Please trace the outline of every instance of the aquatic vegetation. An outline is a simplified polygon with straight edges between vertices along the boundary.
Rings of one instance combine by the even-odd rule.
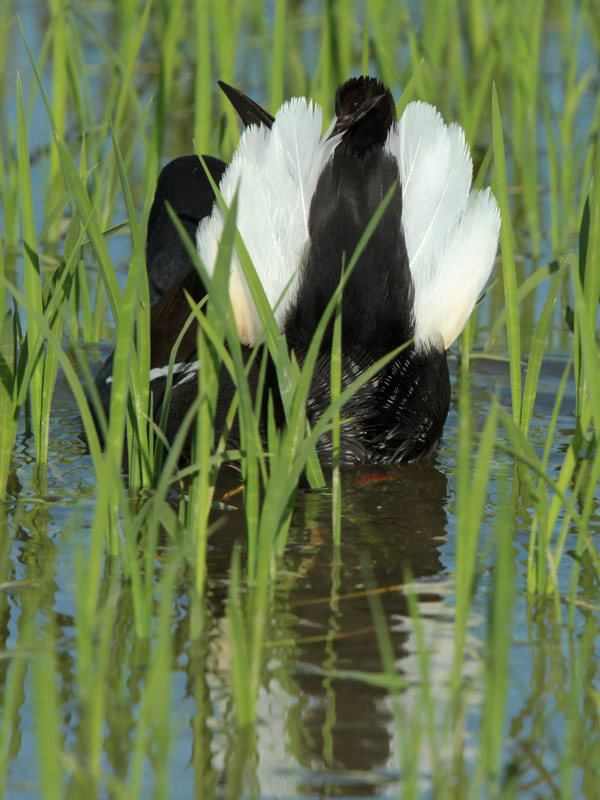
[[[245,1],[70,4],[39,0],[23,9],[10,0],[0,4],[1,113],[0,140],[0,487],[0,794],[63,797],[307,796],[316,794],[454,797],[595,797],[598,779],[599,489],[598,299],[600,235],[598,13],[592,0],[466,2],[323,4]],[[321,471],[314,446],[327,426],[338,443],[345,388],[340,384],[340,293],[327,309],[334,330],[330,406],[319,431],[307,429],[305,409],[312,364],[291,359],[248,259],[242,264],[260,311],[271,356],[286,379],[287,428],[280,433],[271,420],[260,437],[260,411],[227,307],[226,274],[236,235],[232,202],[212,278],[210,303],[195,315],[203,390],[170,449],[150,420],[150,294],[143,262],[146,228],[159,168],[167,159],[196,150],[229,159],[240,139],[236,115],[216,88],[216,77],[236,85],[272,112],[289,96],[311,96],[331,115],[336,85],[358,73],[376,74],[393,90],[399,116],[413,99],[430,103],[463,127],[475,162],[475,189],[491,183],[503,216],[496,278],[449,356],[453,395],[444,441],[433,463]],[[234,377],[237,395],[225,425],[241,420],[244,435],[236,452],[195,433],[190,465],[179,463],[186,433],[211,427],[223,363]],[[83,390],[115,341],[114,387],[100,440]]]

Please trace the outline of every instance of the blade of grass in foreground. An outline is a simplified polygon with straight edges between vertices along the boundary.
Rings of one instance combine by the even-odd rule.
[[[586,317],[586,326],[588,330],[595,330],[600,298],[600,136],[596,148],[596,171],[593,178],[588,207],[584,210],[579,239],[580,252],[579,275],[583,290],[583,296],[586,300],[586,305],[580,305],[580,313],[584,313]],[[580,325],[575,325],[575,351],[576,357],[575,364],[577,388],[577,408],[580,409],[585,391],[586,381],[593,378],[582,367],[581,361],[582,333]],[[591,363],[592,373],[597,373],[597,364]]]
[[[214,447],[214,431],[223,362],[220,354],[227,334],[226,328],[234,323],[231,312],[222,317],[214,303],[209,302],[205,311],[206,326],[199,324],[197,335],[199,368],[198,373],[198,409],[195,421],[193,463],[198,465],[198,471],[190,486],[188,515],[195,539],[195,550],[196,586],[199,598],[204,596],[209,518],[220,462],[212,458]],[[237,194],[224,222],[223,235],[219,244],[211,289],[222,298],[223,305],[229,313],[229,276],[234,244],[237,214]],[[247,378],[244,372],[239,378],[245,386],[241,389],[238,381],[238,389],[230,402],[251,405],[250,392],[246,390]],[[259,491],[257,470],[249,463],[245,464],[245,473],[249,479],[248,492]],[[253,434],[258,435],[260,408],[254,417],[251,407],[247,407],[241,411],[244,418],[252,419]],[[255,453],[260,456],[260,443],[255,440],[246,456],[252,459]],[[198,309],[197,315],[199,322],[204,313]],[[221,443],[225,446],[227,437],[223,434]]]
[[[97,512],[94,517],[94,528],[98,534],[101,529],[105,532],[109,554],[116,555],[119,549],[117,532],[118,502],[118,489],[111,477],[120,473],[124,450],[126,423],[126,414],[131,384],[132,374],[136,369],[133,343],[136,317],[139,280],[139,272],[143,267],[143,259],[139,253],[130,263],[127,283],[122,302],[113,362],[108,429],[105,443],[104,480],[100,480],[97,507]]]
[[[10,469],[16,434],[20,406],[18,402],[17,347],[15,332],[16,322],[14,316],[15,312],[8,311],[4,316],[0,328],[0,497],[4,497]]]
[[[127,796],[134,798],[144,797],[146,761],[151,748],[157,797],[169,797],[168,780],[170,776],[170,754],[173,741],[173,718],[170,713],[171,707],[171,672],[173,653],[173,639],[171,633],[172,598],[180,555],[174,548],[170,553],[155,593],[158,597],[158,610],[153,648],[145,681],[145,690],[141,700],[133,740],[133,755]]]
[[[493,402],[482,432],[476,462],[472,465],[472,453],[470,423],[469,373],[464,365],[461,365],[459,407],[458,472],[458,505],[456,547],[456,627],[454,661],[452,675],[452,688],[454,699],[459,699],[462,682],[463,661],[469,610],[473,591],[477,551],[494,448],[498,409],[497,402]]]
[[[341,544],[341,497],[342,489],[339,460],[340,454],[340,439],[341,417],[339,410],[334,413],[332,420],[332,458],[333,462],[332,479],[332,524],[334,543],[338,548]],[[332,405],[338,400],[341,391],[342,371],[342,299],[340,295],[334,313],[332,343],[331,347],[330,390]]]
[[[484,705],[481,722],[481,752],[478,765],[490,787],[484,794],[493,797],[501,797],[501,758],[504,745],[504,722],[508,691],[508,667],[510,655],[512,610],[514,599],[514,559],[516,554],[513,542],[514,525],[509,518],[510,504],[506,489],[502,486],[499,495],[499,513],[495,528],[496,550],[493,574],[493,589],[488,611],[485,669],[485,684]]]
[[[495,168],[494,189],[501,216],[501,231],[500,235],[506,311],[506,324],[510,362],[510,374],[513,418],[520,424],[521,412],[521,359],[520,324],[514,252],[514,240],[508,194],[504,140],[501,117],[496,88],[494,85],[492,100],[493,139]]]
[[[86,759],[86,768],[82,775],[76,775],[77,796],[92,796],[93,786],[101,780],[104,718],[106,712],[110,690],[108,679],[111,662],[111,645],[113,640],[117,610],[116,602],[118,581],[117,570],[106,570],[103,596],[94,608],[93,615],[88,612],[89,592],[88,581],[94,579],[95,566],[87,557],[85,544],[76,538],[72,529],[71,534],[74,552],[73,564],[75,581],[77,678],[80,697],[80,713],[87,723],[81,733]]]
[[[528,557],[528,565],[527,588],[530,593],[537,591],[537,585],[545,586],[547,567],[547,562],[544,544],[537,545],[538,541],[548,529],[548,511],[549,503],[546,484],[543,480],[539,478],[537,491],[533,491],[530,495],[536,498],[534,517],[532,521]],[[547,431],[547,440],[542,459],[542,469],[546,472],[550,456],[559,413],[572,367],[570,360],[564,369],[562,378],[559,384],[552,413],[549,420]]]
[[[24,257],[24,288],[25,296],[35,313],[41,317],[43,313],[41,277],[34,216],[33,197],[29,159],[29,149],[20,77],[17,82],[18,124],[18,165],[22,220]],[[44,386],[44,353],[39,351],[38,344],[42,339],[33,317],[28,315],[27,322],[27,341],[29,357],[35,360],[29,383],[31,421],[34,437],[37,461],[46,464],[48,453],[49,420],[43,418],[44,390],[51,392],[54,385]]]
[[[131,378],[131,400],[132,412],[129,416],[130,422],[127,428],[128,454],[129,468],[128,472],[130,486],[150,486],[153,480],[154,468],[151,443],[148,436],[147,416],[150,405],[150,382],[148,378],[151,358],[150,347],[150,304],[147,272],[145,266],[145,231],[150,210],[151,195],[147,193],[141,224],[138,222],[125,168],[116,136],[111,128],[114,152],[121,185],[126,204],[132,243],[132,252],[131,261],[138,283],[135,324],[135,353],[137,358],[132,361]],[[155,175],[156,165],[155,160],[150,174]]]
[[[33,658],[33,682],[36,724],[38,761],[44,800],[59,800],[64,797],[63,774],[61,763],[61,745],[60,718],[57,699],[59,695],[55,685],[56,681],[55,668],[56,662],[53,651],[47,641],[43,651]]]
[[[531,420],[543,358],[547,342],[548,332],[551,324],[558,295],[563,282],[567,264],[565,263],[554,276],[536,326],[531,346],[523,395],[520,424],[522,429],[527,434]]]
[[[68,103],[67,99],[69,82],[67,62],[70,54],[69,39],[74,33],[67,24],[69,14],[68,7],[59,0],[48,0],[52,16],[50,27],[52,31],[52,98],[53,120],[59,135],[64,138],[65,134]],[[50,172],[48,197],[46,199],[46,208],[55,208],[64,192],[64,184],[62,178],[59,158],[56,148],[50,147],[49,164]],[[61,227],[57,218],[48,234],[51,241],[58,239]]]
[[[206,153],[210,142],[211,92],[212,87],[211,64],[211,36],[209,4],[208,0],[199,0],[196,4],[195,23],[197,44],[196,55],[194,107],[194,133],[193,138],[196,152]]]
[[[418,793],[420,754],[424,731],[424,725],[419,711],[423,710],[428,722],[432,720],[430,697],[431,681],[428,656],[423,640],[421,620],[419,615],[417,598],[410,574],[404,573],[404,588],[411,618],[414,628],[422,679],[423,705],[414,704],[414,709],[418,712],[408,717],[401,699],[407,688],[397,681],[400,677],[396,662],[394,648],[385,614],[367,555],[365,553],[361,559],[361,569],[363,576],[384,674],[389,682],[388,689],[394,714],[396,747],[398,752],[398,762],[402,767],[403,776],[402,785],[402,796],[408,800],[417,799]],[[433,744],[431,748],[435,774],[437,748]],[[428,733],[434,734],[433,729],[428,725]]]
[[[239,723],[245,724],[255,719],[257,694],[262,667],[263,645],[267,606],[275,555],[283,547],[289,526],[293,497],[310,453],[314,453],[317,440],[329,431],[333,418],[353,394],[398,354],[401,347],[374,364],[349,386],[345,388],[307,434],[306,427],[306,403],[321,342],[331,318],[340,302],[343,287],[393,195],[393,187],[370,222],[317,328],[301,369],[291,364],[285,343],[276,327],[265,335],[280,378],[290,376],[291,382],[282,386],[282,395],[287,395],[287,423],[276,440],[271,437],[271,443],[275,445],[269,456],[269,471],[264,473],[264,491],[261,504],[251,516],[246,508],[247,558],[248,581],[253,590],[248,597],[249,608],[247,614],[250,648],[246,668],[251,678],[243,682],[245,695],[237,704]],[[243,469],[257,470],[258,463],[264,459],[256,415],[246,396],[251,400],[236,328],[225,283],[219,293],[214,285],[215,280],[199,265],[210,299],[227,327],[227,340],[235,370],[234,377],[240,397],[240,419],[242,446]],[[252,265],[241,262],[265,331],[274,324],[273,314]],[[248,485],[248,472],[244,472],[245,486],[245,505],[254,504],[260,498],[255,485]],[[227,212],[226,225],[235,209],[235,202]]]
[[[559,262],[555,260],[541,267],[528,276],[518,287],[517,298],[519,306],[530,293],[534,291],[539,284],[556,273],[560,268]],[[506,314],[507,310],[505,306],[495,317],[489,329],[484,350],[489,350],[492,344],[500,332],[506,325]]]

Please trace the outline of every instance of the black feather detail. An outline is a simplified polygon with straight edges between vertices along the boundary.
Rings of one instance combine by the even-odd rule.
[[[297,294],[283,324],[288,346],[302,364],[323,313],[368,224],[389,190],[395,187],[394,194],[345,285],[342,302],[342,387],[346,387],[380,358],[405,343],[407,347],[365,385],[343,406],[340,463],[414,461],[431,453],[439,441],[449,408],[450,386],[446,357],[441,340],[419,350],[414,346],[413,285],[402,226],[402,196],[397,161],[384,150],[385,141],[396,116],[392,95],[378,80],[361,76],[344,83],[336,93],[337,120],[332,134],[343,134],[332,157],[321,173],[309,210],[309,249],[301,267]],[[165,369],[174,343],[190,313],[186,292],[198,303],[206,292],[164,205],[169,202],[192,239],[200,220],[211,213],[215,197],[198,158],[190,156],[170,162],[160,175],[148,226],[147,266],[153,304],[151,322],[151,380],[154,420],[161,416],[166,380]],[[196,322],[191,324],[178,349],[165,433],[171,442],[198,392]],[[322,342],[307,403],[307,416],[313,424],[324,414],[330,402],[331,324]],[[219,83],[246,125],[261,124],[271,128],[273,117],[235,88]],[[262,436],[265,432],[268,403],[273,401],[277,426],[285,424],[275,368],[265,350],[266,384],[262,389]],[[222,369],[213,436],[220,436],[235,390],[231,377]],[[109,410],[112,354],[95,377],[105,411]],[[333,462],[331,435],[323,435],[316,446],[323,463]],[[207,166],[216,183],[220,181],[227,165],[207,156]],[[255,359],[250,372],[251,391],[258,395],[261,358]],[[227,435],[230,448],[240,445],[237,421]],[[191,440],[188,436],[183,455],[184,461],[191,456]],[[242,348],[246,360],[253,351]]]
[[[380,148],[359,157],[340,146],[320,177],[311,206],[309,220],[310,248],[301,270],[297,297],[283,326],[291,348],[307,347],[326,306],[339,283],[343,266],[348,265],[367,226],[389,189],[396,185],[396,190],[380,221],[354,267],[345,286],[342,305],[343,343],[360,342],[360,346],[377,358],[413,337],[412,305],[414,292],[401,224],[402,200],[396,161]],[[330,334],[325,337],[324,346],[330,346]]]
[[[379,81],[365,76],[349,80],[339,87],[336,93],[335,107],[337,120],[331,135],[345,133],[343,146],[356,154],[363,154],[378,145],[383,145],[392,123],[396,121],[396,111],[394,101],[390,91]]]
[[[218,84],[238,114],[244,125],[247,127],[251,125],[264,125],[270,129],[274,121],[274,117],[254,101],[239,90],[219,79]]]
[[[413,303],[414,289],[402,227],[402,197],[397,161],[383,150],[388,131],[395,120],[395,108],[391,94],[375,79],[357,78],[341,86],[336,95],[337,131],[344,135],[320,177],[311,205],[309,221],[310,249],[302,268],[296,300],[286,319],[284,328],[288,343],[302,362],[324,311],[367,226],[391,186],[397,189],[345,285],[342,302],[342,384],[344,388],[385,354],[411,341],[414,335]],[[384,370],[360,389],[344,407],[339,460],[344,464],[361,462],[384,463],[415,460],[431,452],[439,442],[449,407],[450,387],[446,358],[442,343],[420,352],[410,343]],[[323,414],[330,401],[330,353],[332,337],[332,322],[322,342],[320,357],[313,378],[307,412],[312,424]],[[317,445],[322,462],[331,463],[331,438],[326,436]]]
[[[450,384],[445,351],[435,348],[421,353],[411,346],[402,352],[379,373],[362,387],[345,405],[341,413],[342,424],[340,432],[340,464],[346,466],[357,463],[391,463],[416,461],[431,454],[436,448],[441,438],[450,403]],[[307,411],[309,420],[313,425],[328,408],[330,401],[330,361],[327,353],[323,352],[318,360],[313,377]],[[375,362],[363,349],[345,350],[342,356],[342,389],[347,387]],[[320,460],[324,465],[331,465],[333,460],[332,441],[330,433],[320,437],[317,447]],[[304,353],[298,356],[302,362]]]
[[[168,163],[161,171],[149,217],[146,247],[146,264],[152,310],[151,325],[151,367],[168,364],[170,350],[191,310],[183,293],[184,289],[199,301],[206,292],[180,235],[167,209],[168,204],[178,217],[191,240],[195,241],[196,230],[201,219],[210,214],[215,201],[214,191],[199,158],[193,155],[178,158]],[[95,382],[104,412],[108,414],[111,392],[114,350],[109,355],[96,375]],[[227,166],[223,161],[206,155],[205,162],[208,170],[215,183],[219,183]],[[152,388],[156,393],[154,408],[159,408],[166,381],[156,381]],[[168,323],[174,307],[181,310]],[[97,425],[96,414],[90,405]]]
[[[336,105],[354,114],[354,119],[321,175],[311,205],[309,220],[310,250],[302,267],[296,303],[284,324],[290,347],[303,349],[307,347],[328,302],[340,281],[343,265],[348,265],[366,228],[388,191],[395,186],[396,191],[355,266],[344,289],[342,309],[344,347],[358,345],[376,359],[412,338],[414,331],[412,312],[414,290],[402,228],[402,199],[397,161],[384,151],[385,137],[395,117],[395,110],[381,84],[371,79],[354,79],[338,89]],[[373,129],[371,116],[385,106],[370,106],[366,115],[357,98],[362,90],[368,91],[367,104],[384,97],[387,110],[384,135],[377,124]],[[324,347],[329,347],[330,337],[325,337]]]
[[[185,246],[167,210],[168,202],[193,241],[200,221],[211,213],[215,198],[211,184],[198,157],[191,155],[178,158],[165,165],[159,176],[154,201],[149,215],[146,251],[146,258],[151,305],[157,302],[193,265]],[[213,180],[218,186],[227,166],[223,161],[206,155],[205,162]]]

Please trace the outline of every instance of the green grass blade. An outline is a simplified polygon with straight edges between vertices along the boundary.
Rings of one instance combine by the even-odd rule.
[[[271,69],[270,72],[270,103],[274,113],[282,104],[284,100],[284,70],[285,42],[286,30],[285,25],[287,0],[276,0],[273,36]]]
[[[0,496],[4,496],[11,465],[12,456],[15,440],[20,406],[17,401],[17,356],[14,317],[14,313],[9,311],[4,315],[0,329]]]
[[[527,433],[533,411],[539,377],[549,329],[551,324],[558,295],[564,279],[566,264],[564,264],[554,276],[536,326],[530,351],[527,371],[523,394],[520,424],[524,432]]]
[[[29,304],[36,314],[41,316],[43,312],[42,299],[42,285],[34,216],[33,197],[29,159],[29,149],[20,78],[17,79],[18,120],[18,164],[22,219],[24,256],[24,292]],[[29,352],[35,360],[35,366],[32,371],[29,383],[31,406],[31,419],[35,442],[37,460],[43,463],[47,462],[48,448],[48,420],[43,420],[43,398],[45,390],[52,391],[53,386],[44,387],[44,357],[38,347],[41,338],[34,318],[28,316],[27,325],[27,339]]]
[[[500,111],[496,89],[494,85],[492,101],[493,135],[495,168],[494,186],[502,220],[500,237],[502,257],[502,267],[504,282],[507,333],[510,362],[510,374],[513,418],[519,423],[521,415],[521,355],[519,311],[514,253],[514,240],[508,194],[504,140]]]

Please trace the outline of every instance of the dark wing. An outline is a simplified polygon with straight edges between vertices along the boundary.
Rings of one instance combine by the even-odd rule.
[[[168,163],[160,173],[154,200],[149,217],[146,250],[146,257],[151,306],[155,304],[175,283],[193,267],[185,246],[168,212],[167,203],[172,208],[193,242],[199,222],[211,213],[215,197],[210,181],[198,157],[193,155],[178,158]],[[203,156],[207,168],[215,183],[219,184],[227,166],[225,162],[209,156]]]

